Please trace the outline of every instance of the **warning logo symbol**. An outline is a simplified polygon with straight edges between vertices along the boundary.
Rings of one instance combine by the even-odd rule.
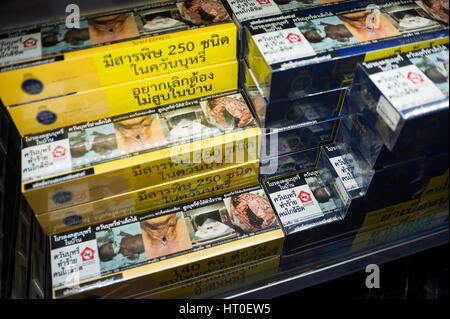
[[[309,192],[301,191],[298,196],[298,197],[302,203],[308,203],[312,202],[311,194],[307,193]]]
[[[81,254],[82,260],[83,262],[92,260],[93,258],[94,260],[94,250],[88,247],[86,247]]]
[[[407,76],[408,79],[414,84],[418,84],[424,82],[424,80],[422,76],[420,74],[412,72],[409,72]]]
[[[300,35],[292,33],[289,33],[286,38],[290,43],[297,43],[301,42],[301,38]]]

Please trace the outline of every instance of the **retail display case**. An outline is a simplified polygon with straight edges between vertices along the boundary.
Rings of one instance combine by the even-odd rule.
[[[80,1],[82,32],[64,25],[65,13],[50,12],[58,6],[44,0],[42,7],[11,23],[5,18],[0,25],[0,134],[0,298],[28,299],[93,298],[158,299],[163,298],[201,299],[275,298],[362,270],[369,264],[378,265],[448,243],[448,9],[443,1],[432,7],[428,1],[303,1],[158,0],[152,1],[103,1],[88,4]],[[126,132],[140,127],[135,143],[157,118],[164,142],[156,147],[123,150]],[[154,48],[178,54],[150,56],[154,63],[173,63],[163,73],[136,59],[134,69],[118,62],[120,57]],[[123,25],[131,18],[136,25],[137,34],[94,44],[94,29]],[[370,40],[355,27],[362,11],[372,15]],[[194,157],[202,161],[174,163],[174,158]],[[47,69],[43,78],[35,83],[36,72]],[[149,86],[158,80],[161,96]],[[77,31],[81,39],[68,38],[69,31]],[[20,46],[11,56],[11,42]],[[20,1],[0,6],[9,10]],[[284,41],[290,41],[294,49],[286,49]],[[115,67],[108,67],[110,53]],[[127,74],[140,69],[141,76]],[[185,239],[170,243],[177,235]],[[74,69],[73,79],[65,76]],[[195,63],[186,69],[185,61]],[[70,88],[71,79],[78,89]]]

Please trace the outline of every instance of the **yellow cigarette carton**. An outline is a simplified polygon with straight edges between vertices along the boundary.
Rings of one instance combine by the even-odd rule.
[[[237,60],[219,64],[160,76],[148,79],[133,81],[97,89],[36,102],[9,107],[8,110],[21,136],[86,121],[96,120],[109,116],[115,116],[120,114],[158,107],[183,101],[237,89],[238,65]]]
[[[428,184],[418,198],[406,201],[380,209],[368,212],[361,227],[356,235],[351,248],[351,252],[367,249],[379,245],[418,235],[419,234],[444,227],[448,228],[449,202],[449,172],[448,168],[444,174],[431,178]]]
[[[205,5],[188,7],[188,1],[166,1],[165,4],[150,2],[146,6],[81,17],[78,28],[68,26],[65,21],[56,21],[38,27],[34,26],[27,29],[12,30],[0,35],[0,97],[5,107],[67,94],[71,94],[130,81],[138,80],[224,62],[236,59],[237,35],[236,28],[220,1],[212,0],[207,8]],[[210,14],[200,16],[204,11]]]
[[[44,231],[48,234],[63,232],[96,223],[123,217],[128,215],[165,207],[184,202],[238,188],[253,185],[258,182],[259,160],[244,163],[214,171],[188,177],[175,182],[170,182],[153,186],[114,196],[108,197],[95,201],[85,203],[75,206],[37,215],[36,216]]]
[[[55,234],[50,237],[50,249],[52,294],[52,298],[75,298],[98,297],[116,298],[136,296],[140,296],[180,283],[188,284],[204,275],[237,266],[280,256],[284,239],[283,232],[264,191],[259,185],[217,195],[159,211],[153,211],[116,220],[112,223],[100,223],[70,232]]]
[[[251,112],[239,91],[232,91],[155,108],[150,108],[140,111],[64,127],[35,134],[24,136],[22,146],[22,192],[36,215],[164,183],[231,166],[236,164],[259,159],[259,143],[260,131]]]
[[[187,279],[175,284],[165,282],[160,284],[161,288],[135,295],[130,295],[123,297],[125,292],[122,288],[119,294],[115,295],[115,290],[108,294],[105,298],[112,298],[109,296],[114,296],[118,298],[137,299],[183,299],[218,298],[226,296],[240,288],[250,285],[260,280],[266,280],[278,273],[280,260],[280,255],[272,256],[255,261],[242,264],[229,268],[233,263],[229,265],[222,265],[226,259],[217,259],[214,264],[215,268],[210,267],[206,272],[206,275],[196,276],[192,279]],[[268,310],[264,307],[257,306],[253,313],[267,313]],[[188,309],[180,306],[179,313],[187,313]],[[253,257],[254,260],[260,257]]]

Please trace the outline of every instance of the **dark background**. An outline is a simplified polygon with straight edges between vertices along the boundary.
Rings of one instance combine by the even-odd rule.
[[[368,289],[365,284],[366,278],[369,274],[364,271],[359,272],[292,293],[280,297],[277,299],[308,299],[312,300],[329,299],[385,300],[437,300],[448,299],[449,271],[449,264],[448,260],[449,252],[449,243],[403,258],[379,265],[380,273],[380,288]]]

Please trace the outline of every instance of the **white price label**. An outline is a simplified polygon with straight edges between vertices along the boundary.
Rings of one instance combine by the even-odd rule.
[[[22,150],[22,182],[25,182],[42,178],[62,173],[69,172],[72,170],[72,165],[69,140],[65,139],[50,143],[28,147]]]
[[[296,28],[285,29],[285,30],[269,32],[252,36],[254,41],[264,57],[269,64],[293,60],[294,59],[306,57],[315,55],[315,51],[301,32]]]
[[[331,158],[330,157],[330,161],[337,173],[347,191],[358,189],[359,187],[355,177],[356,162],[351,154],[344,154],[344,155]]]
[[[100,276],[100,262],[98,253],[97,242],[95,239],[78,244],[70,245],[60,248],[52,250],[51,255],[52,280],[53,288],[64,286],[75,286],[83,281]]]
[[[228,3],[237,19],[240,21],[244,21],[249,19],[262,17],[281,13],[281,11],[273,0],[227,0]]]
[[[287,226],[291,224],[305,221],[324,216],[321,209],[310,188],[308,185],[303,185],[269,194],[280,219],[284,226]]]
[[[28,60],[41,57],[41,50],[42,46],[41,41],[41,33],[34,33],[32,34],[24,35],[0,40],[0,65],[22,61]]]
[[[401,111],[428,103],[434,101],[445,98],[444,94],[436,86],[416,65],[409,65],[395,69],[370,75],[371,80],[375,83],[382,93],[397,111]],[[389,118],[393,113],[386,109],[386,104],[382,104],[376,107],[383,113]],[[395,126],[395,117],[391,121],[390,125]]]

